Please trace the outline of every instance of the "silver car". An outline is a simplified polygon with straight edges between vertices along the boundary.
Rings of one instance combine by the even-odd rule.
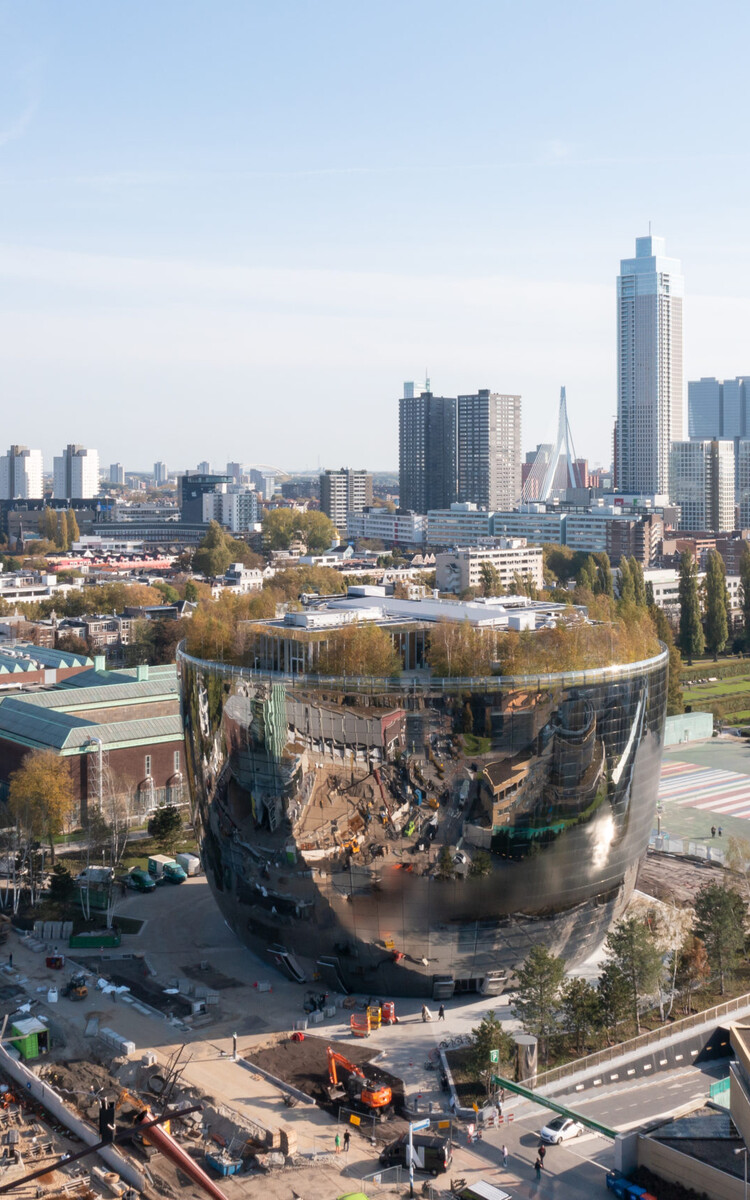
[[[579,1136],[584,1131],[584,1126],[578,1121],[560,1115],[554,1118],[540,1130],[540,1138],[546,1143],[556,1145]]]

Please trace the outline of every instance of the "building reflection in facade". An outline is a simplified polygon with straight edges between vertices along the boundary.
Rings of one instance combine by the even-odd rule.
[[[575,963],[593,952],[630,897],[654,821],[666,704],[667,654],[636,664],[570,674],[517,679],[367,680],[280,677],[199,660],[182,653],[178,656],[191,791],[207,877],[226,919],[243,942],[296,977],[318,971],[329,986],[366,992],[446,997],[457,992],[499,992],[536,942]]]

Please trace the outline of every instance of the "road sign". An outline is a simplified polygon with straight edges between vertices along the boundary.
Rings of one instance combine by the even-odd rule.
[[[489,1061],[493,1064],[499,1064],[499,1049],[491,1049],[489,1052]]]
[[[411,1123],[411,1128],[413,1132],[417,1132],[429,1127],[430,1125],[430,1118],[425,1118],[421,1120]]]

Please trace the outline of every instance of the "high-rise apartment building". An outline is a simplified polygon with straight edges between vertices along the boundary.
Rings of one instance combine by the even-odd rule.
[[[225,475],[213,474],[204,474],[196,472],[187,472],[183,475],[178,477],[178,504],[183,522],[190,523],[199,523],[203,521],[203,496],[214,491],[221,485],[231,484],[232,480]]]
[[[252,468],[249,473],[251,483],[254,485],[259,495],[263,500],[270,501],[276,493],[276,476],[274,472],[256,468]]]
[[[419,396],[405,395],[399,399],[399,488],[401,509],[423,514],[432,509],[447,509],[456,499],[456,399],[435,396],[430,392],[422,392]],[[414,389],[406,385],[405,391]]]
[[[241,463],[235,462],[228,462],[226,465],[226,474],[232,478],[237,485],[242,484],[243,468]]]
[[[622,260],[617,286],[618,358],[617,485],[621,491],[645,495],[668,494],[669,488],[670,443],[683,439],[683,346],[682,313],[684,283],[679,260],[666,257],[664,238],[648,236],[636,239],[635,258]]]
[[[736,443],[736,469],[735,474],[736,500],[739,510],[739,529],[745,529],[750,527],[750,439],[739,439]]]
[[[8,500],[17,499],[43,499],[43,461],[41,451],[21,445],[11,445],[7,454],[0,456],[0,499]]]
[[[681,530],[722,532],[732,530],[735,525],[735,454],[732,440],[700,440],[672,442],[670,457],[670,498],[673,504],[679,505],[681,513],[679,526]]]
[[[260,507],[258,494],[255,489],[232,483],[220,485],[213,491],[204,494],[202,499],[203,509],[203,521],[208,522],[214,519],[234,533],[243,533],[253,528],[260,518]]]
[[[95,497],[99,491],[99,455],[97,450],[89,449],[77,444],[69,444],[60,456],[56,456],[53,461],[53,498],[62,500],[87,499]]]
[[[125,481],[125,476],[124,467],[118,462],[110,465],[109,472],[109,480],[110,484],[120,485],[124,485]]]
[[[167,483],[168,479],[168,470],[166,464],[160,460],[154,463],[154,478],[156,486],[161,486]]]
[[[330,519],[344,537],[346,533],[348,512],[359,512],[373,504],[373,476],[366,471],[341,468],[340,470],[327,470],[320,475],[320,508]]]
[[[521,497],[521,397],[481,389],[476,394],[459,396],[457,402],[457,477],[459,502],[470,502],[491,510],[515,508]]]
[[[210,463],[204,460],[204,461],[198,463],[197,468],[197,474],[202,475],[211,475],[211,470]]]

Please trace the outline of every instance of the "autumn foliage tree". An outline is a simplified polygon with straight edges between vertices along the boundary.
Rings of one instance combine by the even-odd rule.
[[[388,677],[398,675],[402,667],[401,659],[388,632],[373,624],[357,623],[334,632],[319,660],[320,674],[332,675]]]
[[[491,674],[496,652],[495,636],[490,632],[474,628],[467,622],[440,621],[431,628],[427,659],[434,675],[438,677],[472,677]]]
[[[19,768],[11,774],[8,804],[9,812],[22,835],[28,841],[40,841],[49,844],[51,858],[54,863],[55,840],[63,831],[75,808],[74,790],[68,763],[51,750],[36,750],[28,754]]]

